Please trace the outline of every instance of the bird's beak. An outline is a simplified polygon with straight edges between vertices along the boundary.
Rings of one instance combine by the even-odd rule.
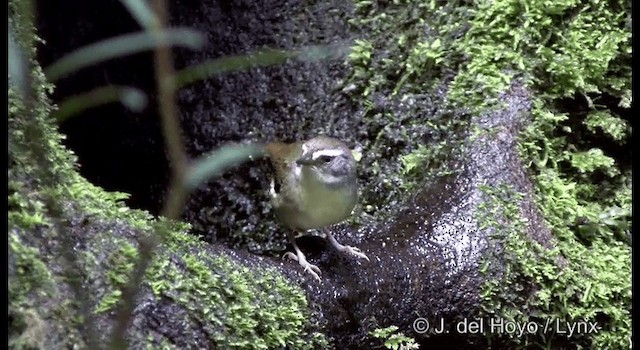
[[[313,163],[312,156],[312,154],[304,154],[295,162],[299,165],[309,165]]]

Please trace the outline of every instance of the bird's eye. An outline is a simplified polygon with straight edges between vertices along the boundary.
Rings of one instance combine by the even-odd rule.
[[[324,163],[328,163],[331,162],[332,158],[333,157],[325,155],[320,157],[319,156],[319,160]]]

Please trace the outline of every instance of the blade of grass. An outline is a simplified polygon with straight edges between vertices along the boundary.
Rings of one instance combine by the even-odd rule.
[[[158,25],[158,20],[157,18],[145,0],[120,0],[127,9],[132,16],[138,23],[142,27],[146,29],[151,29]]]
[[[147,97],[145,93],[138,89],[124,86],[112,86],[111,85],[97,88],[91,91],[73,96],[60,103],[58,110],[53,115],[56,120],[60,123],[72,116],[90,108],[113,102],[120,102],[126,107],[134,112],[138,112],[145,108],[147,104]]]
[[[338,45],[320,46],[310,46],[298,50],[292,51],[272,49],[265,49],[247,54],[232,56],[227,56],[215,59],[205,61],[201,63],[184,69],[176,73],[176,81],[177,87],[182,87],[195,81],[205,79],[214,75],[238,71],[245,71],[255,67],[263,67],[285,63],[290,58],[300,61],[317,61],[325,59],[334,59],[344,57],[348,54],[349,46],[345,44],[336,44]]]
[[[265,156],[263,145],[259,144],[249,144],[247,145],[228,145],[220,147],[211,153],[196,159],[189,169],[185,178],[185,182],[184,186],[190,191],[196,188],[201,184],[224,171],[245,161]]]
[[[83,47],[63,57],[45,69],[45,74],[49,81],[53,82],[72,72],[103,61],[155,48],[160,45],[172,45],[181,46],[194,49],[199,49],[204,43],[204,38],[200,33],[194,30],[186,28],[174,28],[155,32],[140,32],[122,35],[92,44]]]

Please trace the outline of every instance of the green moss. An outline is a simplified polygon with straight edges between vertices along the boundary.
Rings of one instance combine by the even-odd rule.
[[[432,87],[443,82],[448,83],[447,102],[476,114],[501,106],[500,95],[517,80],[533,92],[532,121],[523,133],[518,146],[525,167],[532,169],[536,202],[557,239],[552,251],[542,247],[524,234],[526,226],[516,205],[523,197],[506,188],[486,189],[488,200],[478,219],[483,228],[493,230],[505,253],[493,259],[506,259],[500,278],[488,282],[483,291],[485,312],[510,319],[543,321],[546,316],[572,322],[581,318],[598,321],[603,328],[598,334],[585,334],[572,341],[538,334],[514,341],[520,344],[557,344],[603,348],[628,346],[630,307],[630,248],[631,188],[629,164],[609,153],[597,143],[584,136],[585,130],[593,136],[607,138],[627,148],[631,126],[617,113],[631,105],[631,34],[630,3],[626,1],[539,0],[526,2],[514,0],[490,0],[468,3],[402,1],[382,3],[362,0],[354,2],[356,17],[349,22],[367,38],[356,43],[352,57],[353,71],[351,79],[365,106],[376,105],[369,97],[379,92],[388,96],[431,92]],[[436,146],[416,146],[401,158],[405,189],[416,184],[444,159]],[[471,139],[490,135],[491,130],[474,129]],[[488,258],[481,270],[488,273],[497,269]],[[452,128],[444,132],[443,140],[451,135]]]
[[[447,164],[460,153],[461,136],[466,128],[467,116],[460,112],[453,113],[444,107],[443,82],[451,76],[462,56],[450,50],[453,41],[462,25],[451,21],[452,16],[465,16],[464,12],[451,3],[441,4],[437,2],[411,1],[377,2],[363,0],[355,1],[354,17],[348,21],[355,31],[361,33],[361,38],[355,40],[349,59],[351,71],[345,80],[343,89],[362,110],[362,118],[369,136],[359,140],[364,149],[363,158],[359,166],[360,176],[366,178],[368,185],[362,188],[361,202],[366,213],[382,221],[399,209],[398,203],[402,203],[412,191],[430,180],[448,173]]]
[[[450,50],[456,31],[462,26],[447,19],[454,15],[464,15],[454,5],[448,4],[443,6],[434,1],[429,2],[413,1],[382,3],[363,0],[355,2],[355,17],[348,22],[367,38],[356,41],[349,59],[353,68],[350,81],[365,98],[379,92],[392,95],[412,93],[423,93],[438,86],[440,78],[451,72],[451,68],[455,67],[460,58],[457,54]]]
[[[146,212],[129,208],[124,204],[127,194],[107,192],[84,179],[77,172],[76,157],[62,145],[63,138],[50,116],[54,108],[48,99],[53,87],[47,82],[37,62],[31,61],[32,100],[26,100],[9,87],[9,253],[10,259],[9,272],[10,344],[15,348],[83,347],[86,340],[95,341],[104,340],[107,335],[99,334],[100,339],[89,339],[91,318],[107,323],[122,300],[122,292],[139,257],[137,238],[155,232],[169,232],[148,270],[143,285],[152,291],[160,303],[169,300],[188,311],[188,317],[197,320],[213,343],[226,347],[259,348],[322,348],[326,346],[325,337],[312,331],[305,296],[298,286],[289,284],[276,270],[244,267],[235,259],[223,254],[211,257],[209,247],[187,233],[189,224],[155,219]],[[10,1],[10,24],[15,29],[17,40],[26,53],[35,54],[33,27],[23,7],[28,2]],[[155,333],[151,338],[143,335],[150,345],[171,349],[171,342]],[[87,294],[91,315],[85,312],[74,283]],[[72,251],[65,251],[65,239],[74,239]]]
[[[298,289],[291,286],[276,270],[239,266],[223,254],[213,256],[202,251],[202,243],[188,236],[177,233],[170,235],[168,245],[174,247],[158,255],[149,271],[149,286],[157,298],[172,300],[191,312],[191,316],[202,322],[209,341],[221,348],[238,348],[255,349],[288,348],[304,349],[321,348],[327,345],[323,336],[317,333],[312,334],[308,340],[300,336],[309,332],[307,304],[304,294]]]
[[[9,190],[8,203],[8,207],[11,209],[8,214],[8,221],[11,226],[21,227],[27,229],[32,229],[42,225],[50,225],[45,216],[44,203],[37,198],[37,194],[33,193],[24,195],[21,189],[25,185],[11,180],[8,185]]]
[[[608,110],[597,110],[589,113],[583,123],[594,135],[599,129],[616,141],[620,142],[625,140],[630,133],[630,126],[628,122],[612,115]],[[630,107],[624,107],[629,109]]]
[[[523,79],[546,95],[552,97],[573,97],[575,93],[609,92],[620,96],[630,89],[630,32],[626,25],[628,18],[628,3],[624,1],[593,1],[581,2],[574,0],[553,1],[541,0],[525,3],[513,0],[475,2],[470,10],[472,14],[470,26],[463,39],[453,44],[456,50],[466,55],[468,59],[450,86],[450,98],[461,105],[478,110],[495,105],[500,92],[508,87],[515,76]]]
[[[568,137],[553,136],[555,131],[560,127],[559,123],[566,119],[567,115],[554,113],[538,105],[534,110],[534,122],[523,134],[523,141],[519,144],[521,154],[530,160],[536,171],[534,178],[538,186],[538,202],[547,220],[555,230],[556,235],[569,237],[589,231],[589,236],[609,242],[612,240],[627,241],[626,237],[630,235],[631,198],[630,200],[631,178],[630,169],[598,148],[592,147],[587,143],[572,140]]]
[[[9,315],[12,327],[11,327],[10,331],[14,331],[14,334],[10,334],[9,348],[14,349],[39,349],[44,348],[45,340],[47,336],[47,324],[37,310],[33,309],[15,309],[15,308],[9,311]]]
[[[630,248],[621,242],[608,243],[600,239],[592,241],[590,247],[585,247],[573,237],[565,236],[557,241],[552,249],[545,248],[525,234],[526,224],[522,219],[518,205],[524,196],[514,192],[507,184],[497,188],[482,188],[488,198],[478,214],[482,227],[493,232],[492,239],[503,246],[503,254],[490,257],[484,261],[481,271],[495,275],[497,271],[499,277],[488,281],[482,289],[484,315],[520,323],[533,322],[542,330],[547,322],[575,323],[580,321],[597,322],[599,332],[574,334],[570,340],[566,335],[554,334],[556,327],[546,333],[542,331],[515,338],[508,338],[514,345],[537,344],[544,348],[570,347],[575,348],[619,348],[628,346],[630,333],[631,281]],[[489,337],[500,338],[496,333]]]
[[[53,280],[50,272],[45,263],[40,259],[41,253],[35,248],[25,245],[16,234],[9,234],[9,269],[12,272],[9,277],[9,296],[10,304],[15,305],[23,305],[27,300],[30,293],[37,293],[44,297],[53,291],[51,285]]]
[[[106,275],[109,286],[105,294],[101,299],[96,308],[95,313],[101,313],[113,310],[120,302],[122,295],[122,288],[125,287],[130,277],[136,262],[139,258],[137,248],[126,240],[122,239],[114,239],[117,249],[108,253],[105,263],[108,266],[104,266],[108,269]]]
[[[101,301],[100,301],[95,310],[96,313],[102,313],[110,311],[114,309],[120,303],[122,295],[122,291],[119,289],[115,289],[117,290],[112,290],[102,297]]]
[[[69,327],[76,327],[74,319],[74,306],[60,301],[64,299],[64,289],[60,287],[60,277],[53,273],[47,262],[47,257],[42,251],[26,242],[34,238],[25,236],[43,228],[24,228],[13,226],[10,222],[9,241],[9,263],[8,272],[9,344],[11,349],[23,349],[46,348],[52,338],[57,338],[51,333],[66,331],[65,337],[71,342],[79,343],[76,329]]]
[[[462,145],[452,140],[448,140],[427,146],[421,145],[416,149],[400,158],[402,166],[401,174],[403,179],[402,185],[403,189],[409,192],[416,190],[422,184],[430,181],[436,178],[451,175],[454,171],[450,169],[446,160],[453,158],[453,155],[457,155],[461,153]]]
[[[395,350],[401,349],[402,350],[418,349],[420,345],[415,342],[415,339],[408,337],[401,332],[395,333],[399,328],[396,326],[388,326],[390,327],[376,329],[370,332],[370,335],[376,338],[384,340],[384,344],[385,348]]]
[[[153,345],[153,337],[150,337],[147,339],[149,344],[147,347],[148,350],[168,350],[177,349],[179,348],[168,341],[169,340],[164,339],[158,344],[157,345]]]
[[[630,220],[630,173],[616,160],[572,133],[578,119],[574,114],[562,111],[557,99],[572,95],[604,92],[617,94],[622,98],[630,83],[629,69],[624,68],[628,54],[630,32],[624,26],[626,4],[614,2],[535,2],[522,9],[523,4],[509,1],[488,3],[476,17],[478,30],[466,33],[470,44],[482,31],[488,39],[514,44],[507,60],[496,59],[482,63],[500,67],[500,71],[519,68],[511,64],[523,61],[526,79],[542,93],[535,97],[532,111],[533,121],[523,134],[519,145],[521,155],[534,169],[533,178],[536,185],[536,201],[556,239],[554,250],[547,250],[524,235],[524,225],[511,203],[518,201],[510,195],[491,193],[494,200],[489,203],[497,208],[505,221],[493,228],[501,231],[505,244],[506,267],[502,278],[487,285],[484,291],[486,312],[518,320],[532,320],[543,323],[548,319],[572,322],[584,320],[598,323],[602,330],[595,334],[581,334],[569,341],[561,336],[537,335],[516,341],[520,344],[534,343],[550,346],[564,343],[592,348],[620,348],[629,346],[631,301],[629,232]],[[616,141],[624,143],[625,123],[602,107],[592,106],[592,114],[609,117],[611,128],[608,133]],[[528,13],[542,21],[528,22]],[[495,96],[502,87],[497,86],[492,91]],[[495,217],[496,213],[490,212],[485,219]],[[589,118],[589,125],[598,125]]]

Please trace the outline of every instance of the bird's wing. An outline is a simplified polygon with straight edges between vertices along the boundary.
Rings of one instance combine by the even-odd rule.
[[[289,176],[292,171],[292,167],[295,167],[295,162],[300,155],[300,151],[295,143],[290,144],[279,142],[273,142],[266,144],[265,149],[270,158],[276,174],[274,179],[273,190],[275,193],[279,193],[282,185],[282,180]]]
[[[270,158],[273,165],[278,178],[284,178],[284,176],[289,170],[293,163],[298,156],[295,151],[296,144],[290,144],[279,142],[272,142],[265,145],[266,151]]]

